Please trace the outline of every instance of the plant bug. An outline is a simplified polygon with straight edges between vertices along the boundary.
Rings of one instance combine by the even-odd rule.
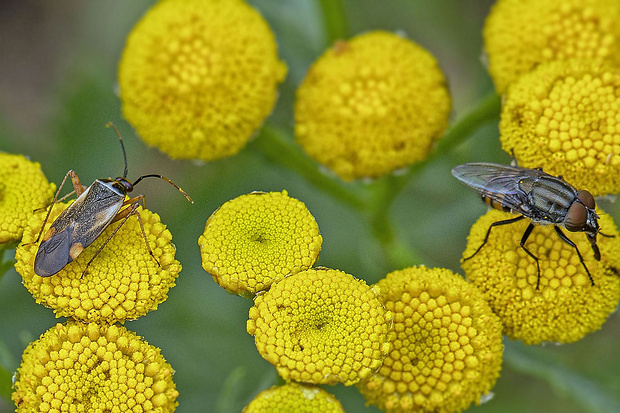
[[[493,208],[514,214],[522,214],[515,218],[494,222],[488,229],[483,242],[473,254],[463,260],[472,259],[487,242],[492,228],[496,226],[510,224],[527,218],[531,221],[521,238],[520,247],[535,260],[538,271],[537,289],[539,289],[540,279],[539,259],[524,246],[535,225],[553,225],[558,236],[575,250],[593,286],[593,279],[576,244],[563,233],[560,226],[571,232],[585,232],[593,250],[595,259],[599,261],[601,257],[596,238],[600,231],[593,196],[586,190],[577,190],[560,177],[551,176],[540,169],[532,169],[488,163],[468,163],[456,167],[451,171],[454,177],[481,195],[483,201]]]
[[[53,206],[58,200],[58,195],[69,176],[75,190],[65,196],[61,200],[75,193],[78,198],[62,212],[51,225],[42,240],[35,257],[34,268],[36,274],[43,277],[48,277],[57,273],[69,263],[78,257],[82,251],[98,238],[105,229],[114,222],[121,221],[85,266],[82,276],[96,257],[127,220],[130,216],[135,215],[138,219],[147,248],[151,256],[157,261],[149,245],[141,218],[137,210],[140,201],[144,207],[144,194],[125,200],[127,194],[133,191],[134,187],[144,178],[153,177],[160,178],[175,187],[193,204],[193,201],[182,189],[164,176],[157,174],[142,175],[132,183],[126,179],[128,171],[126,152],[121,136],[117,128],[110,122],[105,126],[114,128],[121,145],[125,165],[122,177],[103,179],[96,179],[88,188],[82,185],[76,173],[72,170],[68,171],[54,197],[35,243],[40,239]]]

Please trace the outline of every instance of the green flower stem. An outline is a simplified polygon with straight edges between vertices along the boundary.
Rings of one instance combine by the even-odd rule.
[[[320,0],[320,7],[322,11],[325,28],[326,39],[328,47],[338,40],[342,40],[348,38],[350,34],[344,4],[342,0]]]
[[[285,132],[265,124],[261,130],[260,135],[250,144],[254,146],[273,163],[281,165],[299,174],[319,189],[327,193],[340,202],[351,207],[356,210],[361,211],[365,209],[367,203],[356,189],[360,185],[353,184],[349,185],[343,182],[339,179],[321,172],[317,163],[308,157],[296,143]]]

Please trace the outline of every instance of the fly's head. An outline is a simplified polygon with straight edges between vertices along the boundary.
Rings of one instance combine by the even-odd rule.
[[[596,242],[597,235],[600,230],[598,223],[599,216],[595,213],[595,202],[593,197],[587,190],[579,190],[576,199],[571,205],[568,210],[564,221],[564,225],[567,230],[574,232],[585,232],[594,252],[595,259],[600,261],[600,252]]]

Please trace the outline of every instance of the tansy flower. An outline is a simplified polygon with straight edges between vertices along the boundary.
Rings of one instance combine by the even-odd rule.
[[[309,155],[346,181],[366,177],[378,177],[424,159],[432,149],[434,141],[442,135],[448,124],[451,102],[444,77],[434,57],[420,46],[400,36],[386,32],[375,31],[336,44],[314,63],[297,92],[295,107],[295,132],[298,142]]]
[[[490,73],[499,93],[505,93],[509,85],[541,63],[551,61],[577,59],[592,59],[597,63],[608,62],[618,64],[620,60],[620,26],[616,23],[620,17],[620,4],[615,0],[499,0],[492,9],[485,23],[483,35]]]
[[[243,413],[288,413],[292,412],[301,413],[344,413],[344,409],[338,400],[332,395],[320,387],[300,384],[292,382],[281,386],[275,386],[260,393],[256,397],[243,411]]]
[[[524,220],[508,225],[497,226],[492,229],[487,242],[475,256],[462,262],[462,266],[469,280],[479,287],[504,325],[504,333],[512,339],[518,339],[527,344],[536,344],[547,341],[565,343],[577,341],[588,333],[599,329],[616,307],[620,298],[620,284],[617,279],[620,266],[620,235],[610,216],[597,211],[600,215],[599,224],[602,232],[613,237],[598,236],[601,260],[597,262],[585,234],[563,231],[577,246],[593,279],[592,284],[574,248],[562,241],[551,226],[536,226],[524,246],[539,259],[540,271],[540,285],[537,291],[538,273],[536,263],[520,246],[520,241],[530,221]],[[490,210],[473,225],[463,257],[470,257],[480,246],[491,223],[515,216],[495,210]]]
[[[172,380],[173,370],[160,353],[160,349],[150,345],[134,333],[116,325],[108,326],[93,323],[87,324],[70,321],[66,324],[57,324],[28,346],[22,355],[22,362],[16,374],[12,398],[17,407],[17,412],[154,412],[172,412],[176,409],[178,393]]]
[[[503,149],[515,157],[520,166],[532,168],[542,167],[545,172],[562,177],[578,189],[586,189],[595,195],[614,194],[620,191],[620,90],[620,70],[597,66],[592,63],[572,61],[548,63],[521,77],[509,90],[503,105],[500,126],[500,138]]]
[[[289,197],[286,191],[269,193],[257,192],[241,196],[225,203],[208,219],[203,233],[199,238],[203,268],[212,275],[215,281],[229,292],[244,295],[251,295],[268,288],[273,282],[311,267],[318,257],[322,244],[322,240],[316,221],[302,202],[294,198]]]
[[[29,218],[35,210],[46,206],[53,198],[55,187],[54,183],[49,183],[41,170],[39,163],[30,161],[23,156],[4,153],[0,152],[0,249],[6,247],[19,241]]]
[[[380,370],[357,385],[370,404],[374,404],[386,412],[451,412],[462,411],[473,403],[479,404],[482,396],[489,392],[499,375],[502,361],[502,341],[501,324],[478,289],[447,269],[418,267],[412,267],[389,274],[375,286],[379,294],[379,299],[393,315],[393,333],[390,352],[384,361]]]
[[[341,382],[347,385],[356,383],[378,369],[389,348],[387,333],[390,327],[390,317],[366,283],[338,270],[322,268],[303,271],[275,283],[270,290],[256,296],[254,306],[250,309],[247,330],[249,334],[255,336],[255,343],[260,354],[277,368],[278,372],[284,379],[315,384],[335,384]]]
[[[23,244],[17,248],[15,269],[21,274],[25,286],[38,302],[53,309],[57,317],[64,316],[87,322],[113,323],[139,317],[154,309],[167,298],[167,292],[174,284],[182,265],[175,258],[175,248],[171,241],[171,234],[161,222],[158,215],[140,207],[138,209],[152,251],[157,261],[149,254],[137,217],[130,216],[120,229],[101,250],[84,273],[85,267],[120,222],[111,225],[75,259],[56,274],[48,277],[41,277],[34,272],[34,261],[40,243],[34,243],[40,231],[45,214],[40,214],[31,218],[24,233]],[[56,217],[66,208],[68,204],[56,203],[43,232],[43,237]]]
[[[277,96],[277,86],[286,75],[286,66],[277,58],[277,47],[273,34],[262,16],[242,0],[161,0],[152,7],[130,33],[119,66],[119,83],[123,114],[144,140],[174,158],[213,160],[233,155],[243,147],[272,110]]]

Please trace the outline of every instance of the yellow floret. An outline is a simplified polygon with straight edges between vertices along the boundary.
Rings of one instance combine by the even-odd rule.
[[[65,324],[57,324],[28,346],[22,355],[22,362],[16,374],[12,398],[17,407],[16,412],[140,412],[144,411],[173,412],[178,404],[178,392],[172,378],[173,370],[160,353],[160,349],[150,345],[140,337],[122,327],[113,325],[86,324],[70,321]]]
[[[486,21],[484,29],[484,40],[486,52],[488,56],[489,71],[499,93],[505,93],[509,85],[541,63],[553,61],[576,59],[587,60],[591,59],[598,64],[605,62],[616,64],[620,63],[620,25],[616,24],[620,17],[620,4],[615,0],[499,0],[492,9]]]
[[[120,223],[111,224],[104,232],[73,261],[56,274],[48,277],[41,277],[34,272],[34,262],[40,243],[34,243],[40,232],[45,214],[32,216],[24,233],[24,243],[17,248],[15,268],[22,277],[24,285],[38,302],[53,309],[57,317],[68,317],[87,322],[113,323],[139,317],[154,309],[167,298],[168,290],[174,285],[182,266],[175,259],[175,248],[171,241],[171,235],[156,213],[138,207],[139,212],[149,244],[155,258],[150,255],[138,220],[135,216],[130,216],[120,229],[100,251],[85,273],[85,267]],[[55,218],[69,205],[56,203],[46,225],[43,236]]]
[[[375,286],[380,300],[393,315],[393,330],[390,351],[379,371],[357,385],[370,404],[374,404],[386,412],[457,412],[465,409],[473,403],[479,404],[482,396],[490,391],[499,375],[502,362],[502,328],[498,318],[493,312],[478,289],[447,269],[418,267],[412,267],[390,273]]]
[[[322,244],[322,240],[317,223],[304,204],[283,191],[266,193],[256,192],[238,197],[224,204],[208,219],[203,233],[198,240],[201,251],[203,268],[212,275],[215,281],[229,292],[242,295],[255,293],[267,289],[273,282],[311,267],[318,257]]]
[[[434,57],[421,47],[402,37],[386,32],[377,31],[358,36],[346,42],[339,42],[314,63],[297,92],[295,110],[297,141],[310,156],[333,171],[344,180],[381,176],[425,158],[431,150],[436,139],[440,138],[447,126],[451,103],[445,79]]]
[[[536,344],[549,341],[564,343],[577,341],[589,333],[599,329],[618,304],[620,293],[618,274],[620,267],[620,235],[610,216],[599,212],[601,232],[614,237],[597,237],[602,261],[596,261],[585,234],[563,231],[577,246],[594,281],[592,285],[575,249],[560,239],[551,226],[536,226],[524,246],[539,259],[540,271],[540,287],[536,289],[538,274],[536,263],[520,246],[520,241],[530,221],[524,220],[512,224],[494,227],[486,243],[475,256],[462,262],[462,266],[469,280],[478,286],[502,321],[505,334],[512,339],[518,339],[527,344]],[[469,258],[480,246],[491,223],[515,216],[491,209],[472,226],[464,256]]]
[[[0,152],[0,249],[1,249],[21,240],[24,229],[30,216],[34,214],[36,209],[44,208],[52,200],[56,185],[48,182],[42,171],[39,163],[32,162],[21,155],[14,155]]]
[[[119,82],[123,114],[146,142],[157,147],[173,158],[212,160],[233,155],[242,149],[273,108],[277,95],[277,86],[286,75],[286,66],[277,58],[277,46],[270,28],[260,14],[241,0],[163,0],[156,3],[133,29],[128,38],[119,67]]]
[[[243,413],[288,413],[292,412],[299,413],[344,413],[344,409],[338,400],[332,395],[320,387],[300,384],[292,382],[281,386],[275,386],[259,393],[249,405],[244,408]]]
[[[509,88],[502,110],[500,126],[500,138],[503,149],[515,157],[520,166],[530,168],[542,167],[544,171],[553,175],[561,176],[578,189],[586,189],[594,195],[614,194],[620,191],[620,97],[620,70],[602,67],[590,62],[571,61],[548,63],[523,76]]]
[[[389,348],[388,335],[391,314],[385,311],[373,292],[363,281],[341,271],[322,268],[303,271],[277,282],[265,293],[256,296],[254,306],[250,309],[247,330],[249,334],[255,336],[255,343],[260,354],[277,368],[279,374],[286,380],[317,384],[334,384],[342,382],[346,385],[354,384],[378,369]]]

